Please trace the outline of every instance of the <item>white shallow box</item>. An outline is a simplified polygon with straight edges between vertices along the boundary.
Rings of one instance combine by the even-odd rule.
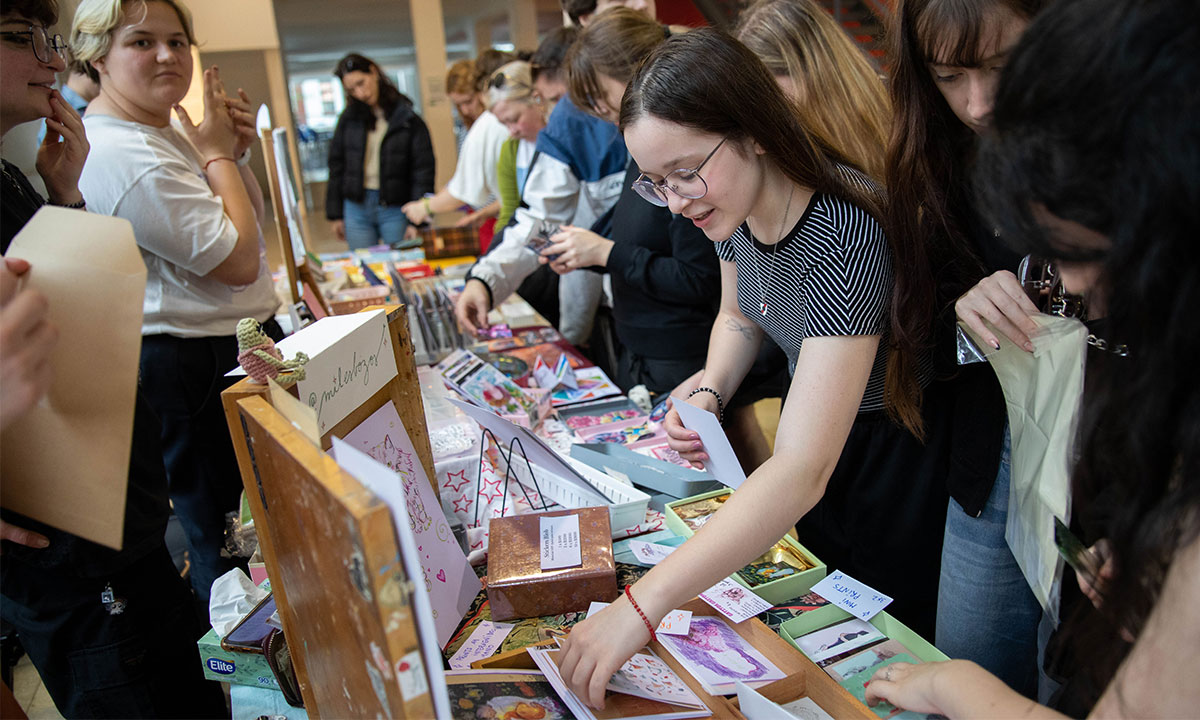
[[[651,496],[642,491],[568,456],[559,455],[562,459],[609,499],[608,507],[613,534],[644,522]],[[538,488],[549,499],[567,508],[578,508],[596,505],[573,483],[537,464],[532,465],[537,478],[536,486],[528,481],[528,471],[523,460],[518,457],[514,464],[514,472],[530,492]]]

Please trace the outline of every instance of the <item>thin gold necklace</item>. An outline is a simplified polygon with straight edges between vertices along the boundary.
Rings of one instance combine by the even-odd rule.
[[[783,216],[781,220],[777,240],[772,246],[766,283],[764,283],[762,272],[756,272],[760,289],[760,296],[759,311],[761,316],[765,317],[768,313],[769,308],[766,295],[766,289],[773,281],[775,265],[775,256],[778,246],[782,242],[787,219],[790,212],[790,207],[795,188],[794,183],[790,189]],[[754,257],[755,270],[758,271],[758,256],[756,251]],[[752,227],[751,234],[752,240],[754,235]],[[749,222],[747,218],[747,225],[749,228]]]

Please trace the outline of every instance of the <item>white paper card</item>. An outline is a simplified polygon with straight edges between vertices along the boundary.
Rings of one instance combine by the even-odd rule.
[[[687,610],[672,610],[662,620],[656,630],[657,634],[689,635],[692,612]],[[611,603],[592,601],[587,612],[587,618],[611,604]]]
[[[469,669],[472,662],[491,657],[511,632],[515,625],[507,623],[495,623],[488,621],[482,621],[476,628],[460,648],[449,660],[449,664],[452,669]]]
[[[277,343],[277,347],[288,360],[298,352],[305,352],[311,358],[305,367],[306,379],[297,383],[298,397],[317,412],[319,431],[322,435],[370,398],[397,374],[391,340],[385,310],[326,317]],[[240,366],[226,376],[245,375]]]
[[[822,709],[809,697],[803,697],[781,706],[764,697],[754,689],[739,681],[736,685],[739,709],[748,720],[834,720],[831,716]]]
[[[663,660],[650,653],[636,653],[612,676],[607,687],[611,691],[678,705],[696,708],[706,708],[703,702]]]
[[[539,517],[540,535],[541,568],[543,571],[582,566],[580,530],[578,514],[549,517],[545,516]]]
[[[442,656],[435,623],[435,614],[429,593],[415,592],[411,595],[422,651],[413,651],[396,662],[395,671],[403,694],[406,700],[433,689],[431,694],[437,718],[450,717],[448,694],[443,673]],[[373,492],[375,488],[385,488],[398,485],[395,475],[391,469],[336,437],[332,441],[331,453],[340,467]],[[417,541],[407,521],[394,521],[404,569],[409,578],[421,577],[423,573]],[[393,517],[403,507],[392,505]],[[430,674],[426,680],[425,667]]]
[[[746,588],[729,578],[726,578],[699,595],[701,599],[735,623],[740,623],[771,608],[771,604]]]
[[[629,543],[629,548],[639,562],[652,566],[656,565],[668,556],[676,548],[655,543],[650,543],[641,541],[631,540]]]
[[[893,599],[854,579],[842,572],[836,570],[813,586],[811,590],[860,619],[868,620],[886,607]]]
[[[709,412],[683,401],[673,401],[673,407],[678,411],[681,421],[686,428],[699,434],[705,452],[710,458],[704,462],[707,471],[719,482],[735,490],[746,480],[746,476],[716,416]]]

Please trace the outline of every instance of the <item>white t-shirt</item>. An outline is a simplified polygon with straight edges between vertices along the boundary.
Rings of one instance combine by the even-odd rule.
[[[365,190],[378,190],[380,186],[380,155],[382,142],[387,132],[389,125],[381,110],[375,109],[374,113],[376,122],[373,129],[367,132],[365,147],[363,184]]]
[[[476,120],[469,130],[460,150],[455,172],[447,187],[452,196],[475,209],[480,209],[499,197],[497,166],[502,144],[511,136],[506,127],[489,111],[485,111]]]
[[[205,276],[230,256],[239,237],[220,200],[210,189],[203,171],[203,156],[175,125],[159,128],[104,115],[88,115],[84,122],[91,149],[78,184],[90,211],[129,219],[147,267],[147,283],[144,304],[143,335],[166,334],[182,337],[233,336],[238,320],[249,316],[263,322],[272,317],[279,304],[267,265],[263,238],[259,233],[260,262],[258,277],[250,285],[234,287]]]

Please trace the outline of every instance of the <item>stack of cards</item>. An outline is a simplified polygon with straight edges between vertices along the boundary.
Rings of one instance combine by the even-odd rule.
[[[619,718],[634,720],[683,720],[689,718],[711,717],[712,713],[697,696],[669,666],[647,649],[635,654],[610,680],[604,710],[595,710],[589,707],[567,687],[559,668],[563,654],[561,650],[542,647],[529,647],[527,651],[573,714],[582,720],[607,720]]]

